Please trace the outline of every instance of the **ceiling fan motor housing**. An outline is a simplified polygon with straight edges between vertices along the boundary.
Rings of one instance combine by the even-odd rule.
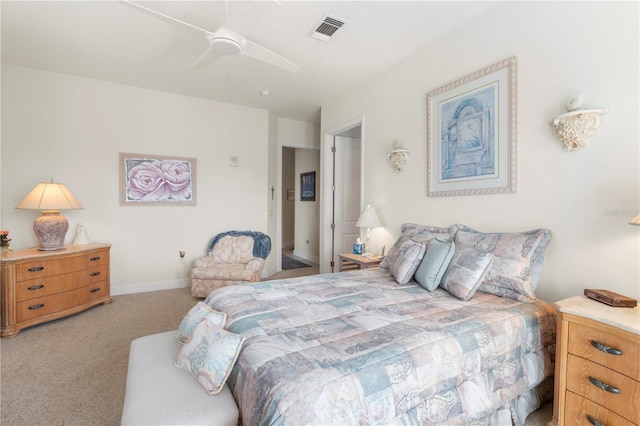
[[[229,31],[220,30],[208,37],[212,50],[225,55],[232,55],[240,53],[243,48],[243,38]]]

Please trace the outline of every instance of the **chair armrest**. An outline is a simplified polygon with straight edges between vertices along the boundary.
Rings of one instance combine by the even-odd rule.
[[[264,259],[260,258],[254,258],[248,262],[245,266],[245,270],[250,270],[258,272],[261,271],[264,266],[265,262]]]
[[[213,257],[209,256],[204,256],[206,257],[199,258],[195,260],[194,265],[195,268],[207,268],[212,267],[218,264]]]

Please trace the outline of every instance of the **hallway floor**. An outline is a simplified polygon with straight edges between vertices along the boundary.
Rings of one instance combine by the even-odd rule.
[[[262,279],[263,281],[299,277],[302,276],[314,275],[319,273],[319,265],[308,260],[293,255],[293,249],[283,249],[282,254],[310,265],[312,266],[310,267],[301,268],[289,270],[283,270],[270,276],[266,278]]]

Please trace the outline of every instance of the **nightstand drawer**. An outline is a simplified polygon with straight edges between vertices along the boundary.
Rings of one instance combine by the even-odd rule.
[[[605,408],[585,398],[571,392],[567,391],[566,396],[566,410],[565,412],[567,424],[583,426],[591,426],[595,425],[589,419],[589,418],[604,425],[634,426],[634,424]]]
[[[569,331],[568,352],[610,368],[640,381],[640,344],[609,333],[580,324],[572,323],[569,326]]]
[[[640,383],[622,374],[616,372],[601,365],[570,354],[567,360],[567,389],[615,412],[631,421],[636,421],[640,415],[638,404],[640,397]]]

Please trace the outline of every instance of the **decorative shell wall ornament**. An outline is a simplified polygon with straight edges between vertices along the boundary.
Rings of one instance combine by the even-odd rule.
[[[563,144],[565,151],[574,151],[583,148],[586,144],[586,139],[594,135],[597,131],[601,124],[601,115],[608,113],[607,109],[594,109],[580,110],[584,95],[580,95],[567,104],[566,108],[568,112],[560,115],[555,118],[552,123],[555,129],[557,135]]]
[[[390,159],[395,172],[400,172],[406,166],[409,152],[408,150],[401,148],[401,147],[398,141],[394,141],[394,149],[388,153],[388,158]]]

